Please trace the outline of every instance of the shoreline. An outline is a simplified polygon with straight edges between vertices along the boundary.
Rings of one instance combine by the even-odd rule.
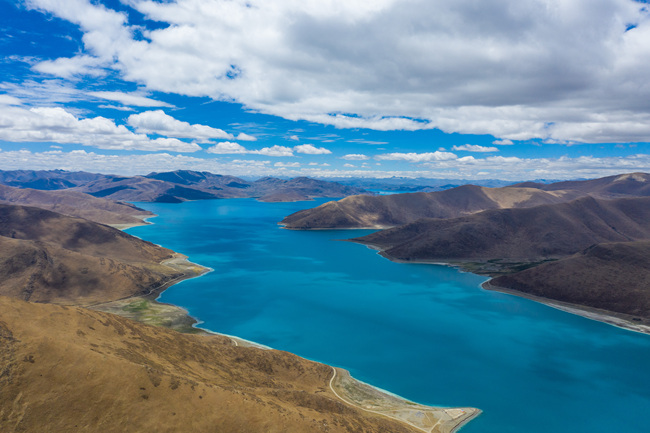
[[[584,306],[537,296],[507,288],[492,285],[489,280],[481,284],[482,289],[516,296],[534,301],[565,312],[610,325],[625,330],[650,335],[650,326],[640,323],[636,323],[632,320],[632,316],[622,313],[617,313],[592,307]]]
[[[106,225],[123,231],[133,227],[148,225],[153,224],[145,220],[157,216],[153,215],[132,215],[133,219],[134,218],[142,220],[138,222],[128,223],[106,224]]]
[[[479,408],[463,407],[464,408],[428,406],[412,402],[391,392],[360,381],[352,377],[347,370],[318,361],[310,360],[331,367],[335,373],[329,382],[331,390],[340,401],[352,407],[384,416],[426,433],[454,433],[483,412]],[[205,336],[214,335],[226,337],[236,346],[251,347],[263,350],[279,350],[249,340],[199,327],[203,322],[199,319],[190,315],[183,307],[158,301],[160,295],[171,286],[187,279],[200,277],[212,271],[212,269],[190,262],[186,256],[176,253],[177,257],[163,261],[167,266],[171,262],[178,268],[190,272],[149,290],[148,294],[140,296],[132,296],[115,301],[93,305],[86,308],[119,315],[142,323],[172,329],[178,332]],[[339,371],[345,384],[341,386],[331,384]],[[427,419],[419,420],[423,413],[429,414]],[[359,400],[359,395],[372,397]],[[374,410],[367,407],[370,404]],[[429,422],[433,418],[435,423]]]
[[[633,316],[595,308],[542,297],[511,289],[492,285],[491,282],[493,278],[464,268],[462,262],[449,262],[430,260],[405,260],[394,258],[385,253],[383,249],[376,245],[363,243],[350,240],[345,240],[365,246],[374,251],[379,255],[395,263],[433,265],[446,266],[458,269],[461,272],[467,272],[490,278],[479,286],[484,290],[498,292],[527,299],[568,313],[610,325],[625,330],[650,335],[650,325],[646,325],[642,323],[637,323],[633,320]]]
[[[329,382],[330,389],[340,401],[352,407],[384,416],[426,433],[454,433],[482,413],[481,409],[466,407],[461,408],[429,406],[418,404],[390,392],[353,378],[348,371],[319,361],[310,360],[333,368],[334,373]],[[253,347],[262,350],[278,350],[267,346],[235,336],[221,333],[200,327],[203,322],[198,318],[191,316],[187,310],[180,306],[159,301],[161,294],[170,287],[184,280],[200,277],[214,270],[189,261],[187,256],[176,252],[174,257],[160,263],[183,273],[182,275],[155,287],[151,287],[146,295],[130,296],[119,300],[92,305],[87,308],[119,315],[145,324],[169,328],[178,332],[200,335],[217,335],[229,338],[234,346]],[[370,403],[376,410],[367,409],[368,401],[357,401],[359,396],[371,396]],[[333,383],[338,371],[344,385],[335,389]],[[424,413],[428,414],[423,421],[419,419]],[[143,224],[152,224],[143,220]]]

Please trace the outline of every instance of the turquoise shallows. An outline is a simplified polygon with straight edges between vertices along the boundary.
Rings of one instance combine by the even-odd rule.
[[[486,278],[443,266],[392,263],[361,244],[335,241],[369,233],[365,231],[289,231],[276,225],[287,214],[325,202],[262,203],[249,199],[229,199],[171,204],[138,204],[160,215],[151,220],[155,225],[132,228],[128,232],[187,255],[192,261],[215,269],[205,276],[181,282],[164,292],[159,300],[182,306],[203,322],[200,326],[214,331],[237,336],[312,359],[348,369],[356,378],[420,403],[449,406],[474,406],[485,412],[463,429],[463,433],[590,433],[611,432],[642,433],[650,431],[650,337],[582,318],[518,297],[482,290],[479,286]]]

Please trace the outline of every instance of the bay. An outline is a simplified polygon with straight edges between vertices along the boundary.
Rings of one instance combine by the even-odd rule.
[[[650,412],[650,337],[579,317],[518,297],[483,290],[479,286],[486,278],[444,266],[393,263],[364,246],[339,240],[361,235],[370,231],[291,231],[280,228],[276,223],[290,213],[326,202],[262,203],[247,198],[166,204],[142,203],[137,204],[159,215],[151,220],[154,225],[131,228],[127,232],[187,255],[191,261],[214,269],[206,275],[176,284],[161,295],[160,301],[182,306],[203,323],[199,326],[224,334],[233,335],[321,362],[347,369],[358,379],[422,404],[478,407],[485,412],[461,430],[468,433],[629,432],[647,432],[650,426],[644,415]]]

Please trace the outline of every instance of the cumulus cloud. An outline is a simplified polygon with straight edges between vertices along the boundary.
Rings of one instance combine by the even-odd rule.
[[[78,26],[83,33],[84,51],[74,58],[41,62],[34,69],[64,77],[93,73],[94,69],[114,68],[127,80],[140,83],[150,90],[237,101],[248,108],[294,120],[305,120],[347,128],[370,128],[380,130],[411,130],[436,128],[449,132],[493,135],[504,140],[548,139],[581,142],[623,142],[650,141],[650,92],[646,71],[650,56],[650,14],[646,5],[636,0],[500,0],[496,2],[429,0],[360,2],[344,0],[211,1],[179,0],[172,2],[130,0],[126,3],[153,21],[168,24],[156,29],[141,29],[129,23],[127,13],[114,11],[89,0],[26,0],[29,7],[49,12]]]
[[[276,167],[297,168],[300,167],[300,163],[296,162],[287,163],[283,162],[278,162],[273,165]]]
[[[340,158],[347,160],[366,160],[370,159],[369,156],[362,154],[347,154],[343,156]]]
[[[454,145],[451,150],[458,151],[463,151],[483,153],[490,152],[497,152],[500,150],[495,147],[489,147],[477,145],[467,144],[462,145]]]
[[[196,143],[189,143],[173,138],[162,137],[153,139],[144,134],[137,134],[128,129],[123,125],[117,125],[113,120],[102,117],[86,118],[79,118],[62,108],[58,107],[43,107],[27,109],[20,107],[0,105],[0,140],[15,142],[37,142],[76,143],[103,149],[126,150],[135,150],[187,152],[194,152],[201,149]]]
[[[110,63],[99,58],[86,55],[80,55],[72,58],[60,58],[53,60],[43,61],[37,64],[33,67],[36,71],[57,76],[68,79],[78,76],[89,76],[96,77],[105,75],[106,73],[102,66],[108,66]]]
[[[205,150],[206,152],[216,154],[244,154],[250,152],[246,148],[237,143],[231,142],[220,142],[211,147]]]
[[[289,157],[294,156],[292,148],[275,145],[271,147],[267,147],[257,150],[250,150],[239,144],[234,142],[226,142],[228,141],[218,143],[206,150],[206,152],[216,154],[253,154],[277,157]]]
[[[178,120],[161,110],[155,110],[131,115],[128,119],[128,124],[136,129],[137,132],[148,134],[154,134],[170,136],[180,138],[189,138],[204,141],[211,139],[234,139],[234,136],[222,130],[205,125],[197,124],[192,124]]]
[[[244,133],[239,133],[236,138],[237,140],[244,141],[256,141],[257,139],[257,138],[251,135]]]
[[[506,139],[498,139],[500,140],[496,140],[491,144],[500,145],[512,145],[514,144],[512,140]]]
[[[169,171],[186,169],[238,175],[304,175],[324,177],[375,177],[386,178],[396,176],[434,178],[491,179],[496,172],[504,175],[499,178],[515,181],[539,179],[573,179],[578,177],[591,178],[639,171],[650,172],[650,154],[639,154],[622,157],[595,157],[591,156],[551,158],[524,158],[493,156],[482,158],[467,157],[419,164],[417,170],[376,170],[362,169],[349,164],[342,169],[332,169],[325,165],[305,167],[273,167],[269,161],[245,160],[222,161],[218,158],[203,158],[181,154],[151,153],[128,155],[109,155],[79,150],[68,152],[57,150],[42,152],[0,150],[0,166],[7,170],[22,169],[63,169],[72,171],[83,170],[93,172],[132,175],[158,171]]]
[[[419,163],[435,161],[443,161],[454,160],[458,158],[454,153],[448,152],[434,151],[436,152],[418,153],[394,153],[382,154],[375,156],[375,159],[380,160],[406,161],[414,163]]]
[[[9,95],[4,94],[0,94],[0,105],[21,105],[21,101],[19,99]]]
[[[331,154],[332,152],[331,151],[327,149],[322,147],[318,148],[310,144],[303,144],[305,145],[300,145],[296,146],[293,148],[295,152],[305,154],[315,155],[322,154]]]
[[[113,91],[99,91],[95,92],[89,92],[90,95],[99,98],[121,103],[128,106],[147,107],[173,107],[173,105],[146,97],[138,94]]]
[[[294,156],[291,148],[283,146],[273,145],[275,146],[263,148],[259,150],[249,151],[249,153],[257,154],[261,155],[279,157]]]

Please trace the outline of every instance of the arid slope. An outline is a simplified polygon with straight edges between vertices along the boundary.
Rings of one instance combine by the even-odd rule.
[[[515,259],[525,261],[536,261],[542,259],[564,257],[577,252],[593,244],[605,242],[620,242],[650,239],[650,198],[636,198],[612,200],[599,200],[588,196],[566,203],[539,206],[531,208],[490,210],[459,218],[443,219],[424,219],[398,227],[378,232],[353,240],[357,242],[379,246],[388,257],[404,260],[468,260]]]
[[[96,197],[76,191],[69,190],[55,191],[48,191],[26,188],[18,188],[0,185],[0,204],[8,204],[38,207],[66,215],[78,217],[104,224],[141,224],[143,217],[153,216],[152,213],[128,203],[121,203]]]
[[[620,313],[643,319],[646,324],[650,324],[650,241],[605,243],[590,247],[572,256],[557,261],[544,264],[516,273],[499,277],[490,281],[490,285],[499,288],[504,288],[548,299]]]
[[[613,198],[650,196],[650,174],[644,173],[631,173],[581,181],[570,181],[558,182],[550,184],[542,184],[529,182],[513,185],[513,187],[526,187],[535,188],[546,191],[553,191],[568,190],[595,197],[609,199]]]
[[[174,252],[134,237],[110,227],[79,218],[75,218],[33,207],[0,205],[0,295],[7,295],[34,301],[81,305],[110,301],[147,292],[183,275],[177,270],[160,263],[175,256]]]
[[[498,209],[515,207],[522,208],[545,204],[560,203],[579,196],[570,192],[559,191],[547,192],[532,188],[489,188],[470,185],[466,185],[443,191],[427,193],[410,193],[381,196],[351,196],[338,201],[329,202],[315,208],[303,210],[288,216],[280,222],[290,229],[375,228],[392,227],[412,222],[421,218],[452,218],[475,213],[489,209]]]
[[[333,368],[302,359],[289,353],[233,345],[229,338],[217,336],[194,336],[145,325],[113,315],[79,308],[30,303],[0,296],[0,431],[7,432],[190,432],[374,432],[411,433],[420,431],[382,416],[357,409],[340,401],[328,387]]]

